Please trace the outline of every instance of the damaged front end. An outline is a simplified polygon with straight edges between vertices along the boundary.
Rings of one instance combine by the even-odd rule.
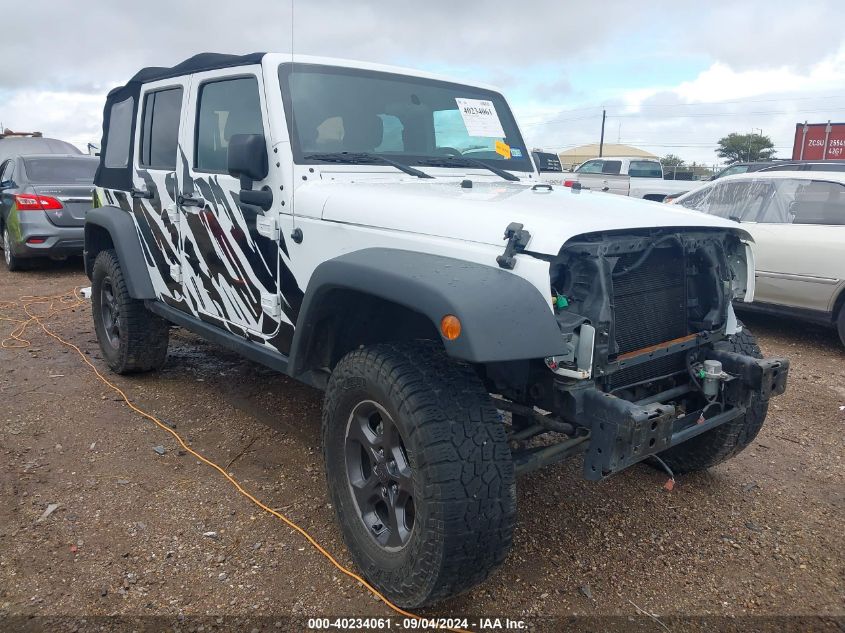
[[[585,451],[584,476],[595,481],[745,414],[753,399],[765,401],[785,390],[788,368],[787,359],[761,359],[732,350],[728,340],[741,329],[733,313],[732,302],[753,299],[753,265],[750,248],[737,233],[721,230],[695,229],[662,229],[639,232],[588,234],[570,240],[550,262],[550,282],[555,316],[568,348],[565,354],[544,359],[544,364],[530,362],[487,367],[486,374],[492,392],[502,394],[501,408],[512,411],[514,423],[512,435],[516,470],[526,472],[576,453]],[[531,446],[533,437],[551,430],[565,433],[570,437],[552,446]]]

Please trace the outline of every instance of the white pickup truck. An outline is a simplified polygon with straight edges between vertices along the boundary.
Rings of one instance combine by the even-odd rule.
[[[571,186],[578,182],[584,188],[661,202],[669,195],[679,195],[697,187],[699,183],[687,181],[664,180],[662,164],[657,160],[633,157],[608,157],[589,160],[581,164],[573,173],[565,175],[564,186]]]

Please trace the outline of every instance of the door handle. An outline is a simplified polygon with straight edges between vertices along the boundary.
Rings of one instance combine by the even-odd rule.
[[[605,185],[606,186],[602,187],[601,191],[605,192],[609,191],[609,186]]]
[[[133,187],[131,190],[131,197],[137,199],[152,199],[154,196],[152,192]]]
[[[206,203],[203,198],[196,198],[188,196],[184,196],[180,194],[177,197],[177,202],[180,206],[185,207],[204,207]]]

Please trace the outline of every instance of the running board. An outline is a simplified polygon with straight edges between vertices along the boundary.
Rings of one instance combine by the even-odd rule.
[[[149,310],[170,322],[193,332],[205,339],[234,351],[247,358],[277,371],[287,374],[289,362],[288,356],[222,329],[218,326],[207,323],[193,316],[158,301],[149,300],[144,303]]]

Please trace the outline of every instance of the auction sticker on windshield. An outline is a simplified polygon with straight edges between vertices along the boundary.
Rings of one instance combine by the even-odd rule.
[[[493,103],[488,100],[484,100],[461,98],[455,98],[456,102],[469,135],[477,137],[501,138],[505,136],[503,128]]]
[[[511,149],[509,145],[499,140],[495,140],[495,152],[500,155],[507,159],[511,159]]]

